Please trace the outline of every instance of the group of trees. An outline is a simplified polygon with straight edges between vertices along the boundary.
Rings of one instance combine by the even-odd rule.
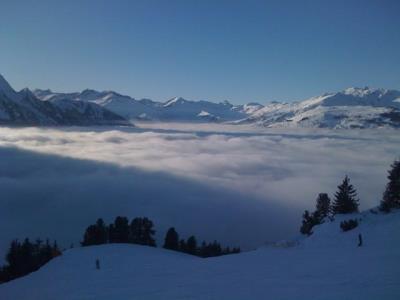
[[[304,211],[302,223],[300,229],[301,234],[311,235],[313,227],[324,222],[327,217],[332,217],[337,214],[346,214],[358,212],[359,202],[356,190],[350,183],[350,178],[346,175],[343,181],[338,187],[338,189],[335,194],[333,204],[328,195],[324,193],[320,193],[316,201],[316,208],[314,212]],[[400,160],[395,160],[391,166],[391,168],[388,172],[388,181],[379,207],[380,211],[389,212],[393,209],[400,208]],[[351,220],[352,222],[343,223],[340,227],[344,230],[348,230],[357,226],[356,220]]]
[[[126,217],[117,216],[113,224],[112,222],[108,227],[100,217],[95,224],[89,226],[86,230],[81,245],[84,246],[97,245],[109,243],[128,243],[144,245],[156,247],[156,243],[154,237],[155,231],[153,222],[149,219],[145,217],[143,218],[138,217],[133,219],[130,223]]]
[[[51,245],[48,239],[45,243],[39,239],[32,243],[27,237],[22,243],[17,240],[12,241],[6,257],[7,264],[0,269],[0,282],[6,282],[28,274],[37,270],[54,257],[61,255],[61,252],[58,247],[56,241]]]
[[[304,212],[303,216],[302,225],[300,229],[301,234],[309,235],[313,234],[312,229],[315,225],[322,224],[327,217],[332,217],[337,214],[346,214],[358,212],[359,202],[356,190],[350,182],[350,178],[346,175],[342,183],[338,186],[338,190],[335,194],[333,204],[328,195],[324,193],[320,193],[317,198],[316,203],[316,210],[311,213],[307,210]]]
[[[240,248],[234,248],[230,249],[230,247],[223,248],[216,240],[212,243],[206,243],[204,240],[199,248],[195,236],[190,236],[187,240],[183,239],[179,239],[179,235],[173,226],[167,232],[165,238],[163,248],[167,249],[186,253],[206,258],[209,257],[225,255],[229,254],[240,253]]]
[[[97,245],[111,243],[130,243],[156,247],[156,243],[154,237],[155,233],[153,221],[145,217],[142,218],[138,217],[133,219],[130,223],[126,217],[118,216],[113,223],[107,226],[100,217],[95,224],[88,226],[84,234],[81,244],[83,246]],[[236,253],[240,253],[240,248],[236,248],[230,249],[229,247],[223,248],[218,242],[208,243],[203,242],[200,248],[194,235],[190,236],[187,240],[183,239],[179,239],[179,235],[172,226],[167,232],[165,237],[164,248],[182,252],[203,257],[208,257]]]

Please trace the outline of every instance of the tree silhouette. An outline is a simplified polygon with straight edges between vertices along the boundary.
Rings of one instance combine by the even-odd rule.
[[[187,241],[186,244],[186,252],[190,254],[195,255],[197,254],[197,242],[195,237],[194,236],[190,236]]]
[[[163,248],[173,250],[179,250],[179,236],[174,227],[171,227],[167,232],[165,238],[165,240]]]
[[[353,186],[350,183],[350,178],[346,175],[342,183],[338,186],[338,190],[335,194],[335,199],[332,208],[334,214],[346,214],[351,213],[358,212],[359,201],[357,198],[357,193]]]
[[[387,177],[389,181],[386,186],[383,196],[383,198],[380,204],[380,209],[383,211],[388,212],[392,209],[396,208],[400,208],[400,160],[397,160],[392,163],[391,168],[388,172],[388,176]]]

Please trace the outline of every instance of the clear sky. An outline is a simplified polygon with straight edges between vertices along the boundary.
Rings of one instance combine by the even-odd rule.
[[[216,101],[229,100],[235,103],[258,101],[262,103],[272,100],[284,101],[299,100],[330,91],[336,91],[351,86],[367,86],[400,89],[400,1],[381,0],[343,1],[322,0],[310,1],[263,1],[175,0],[153,1],[55,0],[41,1],[0,0],[0,73],[16,88],[49,88],[56,91],[77,91],[87,88],[106,90],[111,89],[138,98],[146,97],[162,101],[177,95],[192,100],[206,99]]]

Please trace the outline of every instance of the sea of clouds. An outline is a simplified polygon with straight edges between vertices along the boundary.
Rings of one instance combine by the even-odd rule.
[[[155,221],[159,245],[168,226],[175,226],[183,238],[193,233],[201,240],[219,240],[233,246],[240,245],[247,250],[267,242],[296,236],[304,209],[312,209],[318,192],[327,192],[332,196],[346,173],[358,191],[362,210],[378,205],[386,182],[386,173],[392,161],[400,155],[400,136],[397,130],[271,130],[234,126],[179,124],[145,124],[135,128],[0,128],[0,255],[4,254],[10,239],[27,237],[57,238],[63,246],[77,245],[86,226],[102,216],[108,223],[118,215],[150,217]]]

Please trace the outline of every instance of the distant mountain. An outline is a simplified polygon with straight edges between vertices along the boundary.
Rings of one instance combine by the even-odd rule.
[[[165,102],[158,102],[147,99],[140,100],[112,91],[99,91],[87,89],[81,92],[63,93],[37,89],[32,92],[26,89],[16,93],[1,76],[0,85],[0,123],[39,125],[57,125],[128,124],[128,120],[164,121],[177,122],[226,122],[232,124],[250,124],[271,128],[281,127],[286,128],[378,128],[383,127],[400,128],[400,91],[382,89],[360,88],[349,88],[337,93],[329,93],[298,102],[287,103],[273,102],[265,106],[258,103],[250,103],[242,105],[233,105],[227,101],[219,103],[204,100],[193,101],[178,97],[172,98]]]
[[[249,123],[271,128],[280,127],[301,127],[324,128],[366,128],[389,127],[400,128],[400,91],[393,90],[362,88],[349,88],[341,92],[326,94],[303,101],[291,103],[284,103],[274,102],[256,111],[248,117],[234,122],[236,124],[240,124]]]
[[[17,93],[0,74],[0,124],[15,126],[46,126],[69,125],[77,125],[81,126],[94,125],[132,125],[127,120],[95,103],[67,100],[69,99],[54,99],[47,101],[42,101],[35,96],[29,89],[24,89]]]
[[[143,99],[139,100],[110,91],[106,91],[100,92],[92,90],[85,90],[79,93],[55,93],[50,90],[35,90],[34,93],[39,99],[46,101],[53,101],[56,99],[64,99],[89,102],[98,104],[128,119],[136,119],[162,121],[177,121],[198,122],[219,121],[219,122],[236,120],[245,118],[258,109],[264,107],[260,104],[255,103],[235,106],[226,101],[221,103],[216,103],[208,101],[191,101],[180,97],[176,97],[164,102],[157,102],[147,99]]]

